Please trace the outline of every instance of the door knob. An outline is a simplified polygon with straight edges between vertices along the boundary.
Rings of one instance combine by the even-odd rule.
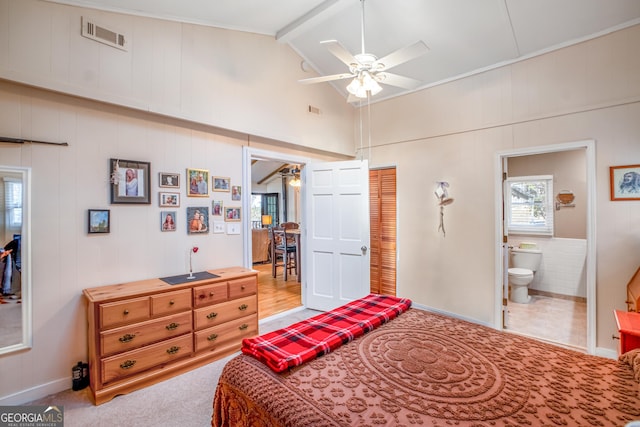
[[[361,248],[362,253],[363,255],[366,254],[367,250],[368,249],[366,245],[363,245]]]

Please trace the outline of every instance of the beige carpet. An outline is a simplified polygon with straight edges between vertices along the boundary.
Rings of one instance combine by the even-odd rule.
[[[236,354],[160,383],[126,395],[119,396],[110,401],[98,406],[92,404],[88,388],[80,391],[67,390],[29,403],[27,405],[55,405],[64,407],[64,427],[82,427],[119,426],[136,427],[140,426],[183,427],[199,427],[211,425],[212,405],[213,397],[219,376],[225,364]],[[305,309],[271,320],[267,319],[260,326],[260,333],[265,333],[313,316],[319,312]]]

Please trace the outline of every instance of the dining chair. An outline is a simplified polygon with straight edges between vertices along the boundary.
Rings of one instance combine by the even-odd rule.
[[[289,240],[286,235],[286,229],[279,227],[273,227],[271,230],[271,239],[272,267],[272,277],[276,277],[278,267],[283,267],[283,276],[285,281],[287,280],[288,276],[294,269],[297,275],[296,255],[297,247],[294,241]]]

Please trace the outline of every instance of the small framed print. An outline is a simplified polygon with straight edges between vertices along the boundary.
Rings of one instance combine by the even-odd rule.
[[[640,200],[640,164],[635,165],[617,166],[610,167],[610,192],[611,201],[636,201]]]
[[[150,163],[146,162],[118,159],[110,159],[111,204],[125,203],[130,204],[150,204]]]
[[[195,234],[208,233],[209,229],[209,207],[187,207],[187,234]]]
[[[110,210],[98,209],[88,209],[88,233],[92,234],[96,233],[110,233]]]
[[[230,190],[230,178],[228,177],[223,177],[215,176],[212,178],[213,190],[215,192],[229,192]]]
[[[231,189],[232,199],[233,201],[237,201],[241,200],[241,186],[232,186]]]
[[[159,207],[180,207],[180,194],[175,192],[159,192]]]
[[[209,194],[208,189],[208,184],[209,174],[208,170],[200,169],[187,169],[187,197],[208,197]]]
[[[214,200],[213,202],[212,200],[212,212],[211,212],[213,216],[222,216],[223,214],[223,201],[218,201]]]
[[[180,186],[179,181],[180,175],[176,173],[171,173],[159,172],[159,186],[166,188],[179,188]]]
[[[224,208],[224,218],[226,222],[237,222],[241,221],[241,208],[239,207],[228,207]]]
[[[176,231],[176,221],[177,211],[161,211],[161,231],[164,232],[172,231]]]

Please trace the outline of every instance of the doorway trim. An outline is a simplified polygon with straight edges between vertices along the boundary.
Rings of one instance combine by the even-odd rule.
[[[243,146],[242,171],[242,199],[241,203],[244,214],[242,219],[243,239],[243,264],[245,268],[252,269],[252,254],[251,221],[250,215],[252,190],[251,183],[251,160],[280,161],[288,163],[297,163],[302,167],[312,160],[305,157],[267,150]],[[303,306],[306,305],[305,282],[305,270],[307,269],[302,268],[301,289],[301,298]],[[301,205],[300,219],[303,227],[305,218],[305,205],[303,201]],[[300,190],[300,197],[304,202],[305,194],[305,189],[303,184]],[[302,168],[300,179],[305,183],[305,169]],[[301,262],[304,266],[304,257],[301,257]]]
[[[595,324],[596,314],[596,294],[595,290],[596,276],[596,173],[595,140],[583,140],[573,142],[498,151],[495,158],[495,220],[495,254],[494,258],[495,266],[495,297],[494,328],[502,330],[502,315],[503,279],[504,275],[503,266],[502,246],[503,226],[501,211],[502,211],[502,165],[505,158],[582,149],[586,149],[586,178],[587,196],[586,265],[587,323],[586,337],[587,346],[586,351],[590,354],[595,354],[596,348]]]

